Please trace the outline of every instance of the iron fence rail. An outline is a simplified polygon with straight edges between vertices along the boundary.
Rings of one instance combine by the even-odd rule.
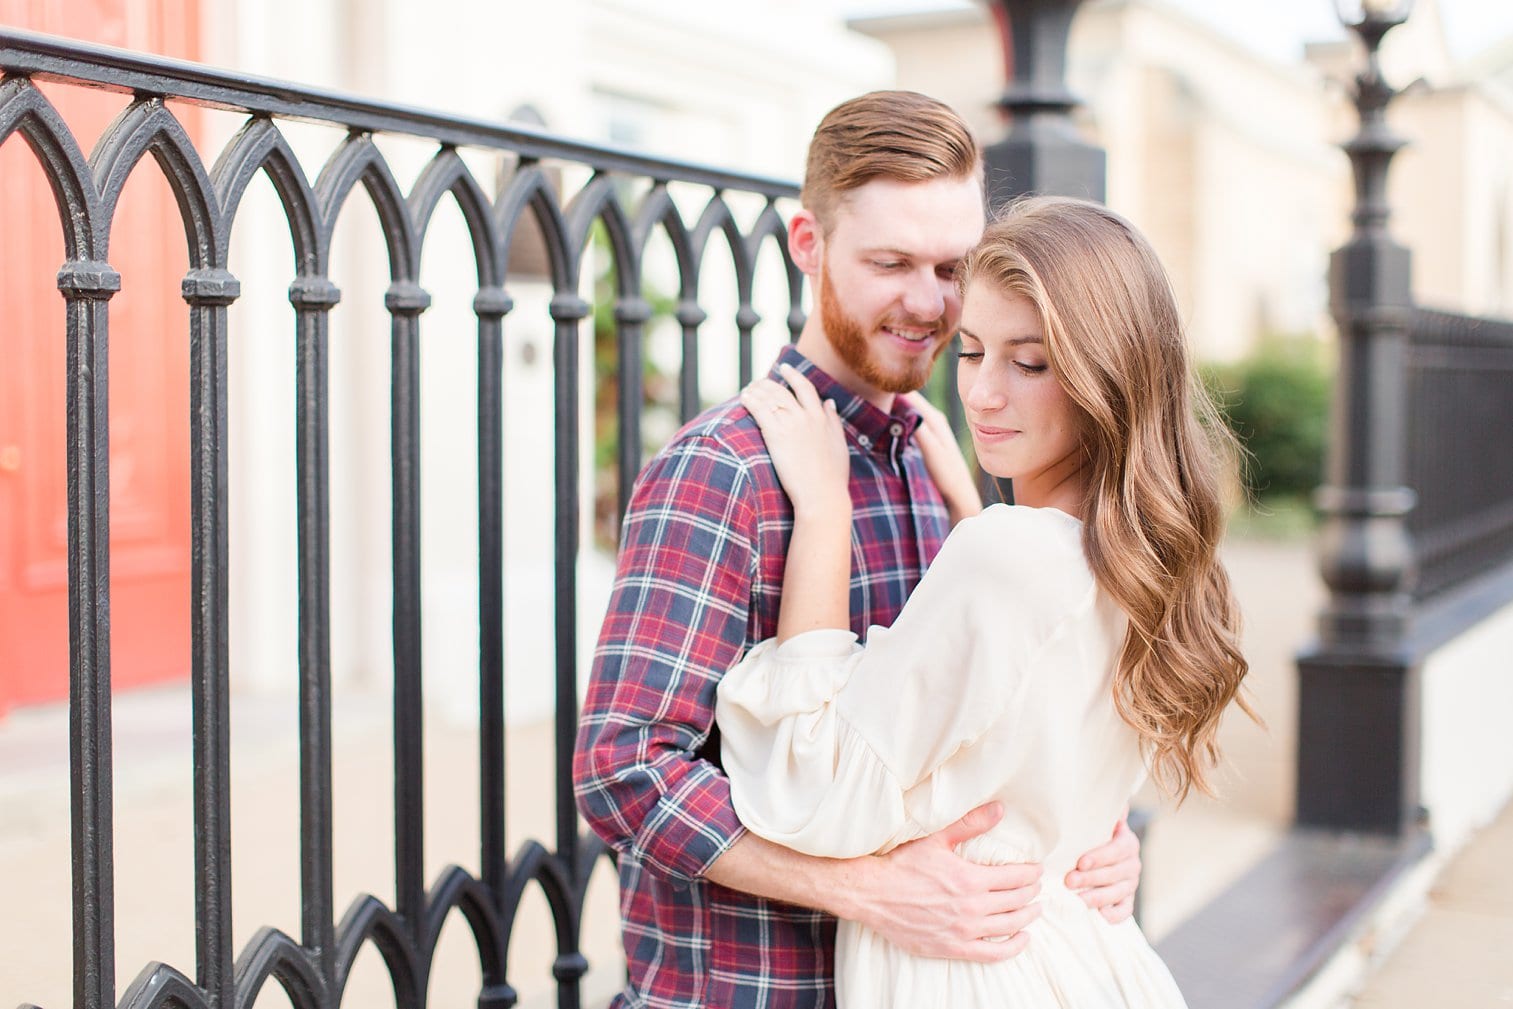
[[[617,459],[621,510],[640,464],[641,344],[649,311],[641,286],[645,249],[654,232],[664,232],[676,259],[684,356],[679,409],[686,420],[699,408],[697,337],[707,313],[700,303],[700,269],[712,237],[721,235],[736,277],[741,382],[752,376],[753,278],[762,243],[774,240],[785,264],[791,334],[802,326],[802,276],[787,253],[777,200],[797,195],[791,183],[561,139],[539,131],[390,104],[9,29],[0,32],[0,142],[18,133],[33,150],[54,192],[66,248],[57,283],[67,304],[67,463],[75,1008],[115,1007],[111,731],[108,369],[110,300],[121,284],[108,252],[113,214],[128,176],[148,154],[159,164],[179,203],[191,261],[181,292],[190,307],[193,765],[197,948],[194,977],[166,964],[148,964],[119,999],[129,1009],[250,1007],[271,978],[298,1009],[335,1009],[362,944],[371,941],[383,955],[400,1009],[424,1005],[430,966],[443,921],[453,908],[466,916],[482,965],[481,1009],[515,1005],[508,950],[515,913],[528,886],[539,885],[551,908],[560,950],[553,967],[561,1007],[577,1006],[586,963],[577,944],[585,887],[602,845],[580,832],[571,790],[570,764],[577,710],[576,563],[579,540],[579,330],[593,306],[578,293],[591,230],[602,221],[614,262],[621,429]],[[228,623],[227,309],[241,294],[229,261],[231,232],[248,185],[261,172],[271,181],[288,222],[296,273],[288,292],[296,314],[296,458],[300,775],[301,937],[265,927],[238,953],[231,930]],[[389,255],[393,552],[395,907],[362,895],[337,922],[333,897],[328,318],[341,293],[328,274],[333,229],[344,204],[360,184],[377,212]],[[418,283],[420,256],[435,209],[450,194],[466,222],[477,273],[480,699],[480,875],[451,866],[427,889],[422,873],[419,334],[429,296]],[[507,273],[511,241],[526,214],[541,230],[549,260],[554,332],[556,831],[553,848],[531,839],[511,855],[505,841],[503,622],[502,331],[514,304]],[[111,89],[133,96],[87,158],[37,80]],[[245,113],[249,116],[209,169],[167,100]],[[281,129],[282,120],[307,120],[348,131],[312,184]],[[406,194],[372,137],[381,132],[435,143],[437,152]],[[459,146],[506,153],[518,160],[492,199],[459,156]],[[564,204],[542,164],[546,159],[588,168],[592,177]],[[702,187],[709,195],[695,221],[684,221],[668,185]],[[725,194],[753,194],[766,208],[742,229]],[[625,206],[615,182],[628,176],[651,184],[635,206]]]
[[[1513,560],[1513,456],[1507,441],[1513,430],[1513,322],[1417,308],[1410,315],[1407,352],[1407,484],[1417,493],[1417,506],[1406,516],[1417,559],[1416,598],[1425,600]]]

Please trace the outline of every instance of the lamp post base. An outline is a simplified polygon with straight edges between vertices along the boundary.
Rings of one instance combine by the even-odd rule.
[[[1419,745],[1418,666],[1406,656],[1352,655],[1314,651],[1299,656],[1299,716],[1297,754],[1297,824],[1305,827],[1398,836],[1412,829],[1423,817],[1418,803]]]

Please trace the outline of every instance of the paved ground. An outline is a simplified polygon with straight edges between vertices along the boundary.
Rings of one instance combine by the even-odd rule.
[[[1306,545],[1239,541],[1226,552],[1247,617],[1252,694],[1269,728],[1231,717],[1223,733],[1230,761],[1218,800],[1193,799],[1179,811],[1159,809],[1146,845],[1145,923],[1157,939],[1265,852],[1290,818],[1295,693],[1292,654],[1305,639],[1321,594]],[[194,941],[187,691],[159,690],[124,696],[116,709],[117,953],[119,992],[149,960],[162,960],[192,973]],[[34,708],[0,722],[0,932],[0,1005],[29,1001],[48,1009],[71,1004],[66,710]],[[1358,1005],[1378,1009],[1434,1004],[1439,1009],[1513,1003],[1513,874],[1499,854],[1513,850],[1513,812],[1476,841],[1443,877],[1418,928],[1390,958]],[[296,709],[291,697],[238,696],[233,703],[233,913],[237,949],[263,924],[299,935]],[[338,911],[358,893],[369,892],[393,904],[391,754],[384,700],[340,693],[335,700],[335,862]],[[429,879],[451,861],[477,871],[477,734],[466,725],[430,720],[426,737],[426,872]],[[549,727],[512,729],[507,757],[509,845],[552,836]],[[544,897],[529,895],[512,946],[513,977],[528,1009],[545,1009],[550,999],[551,928]],[[595,965],[586,1003],[593,1006],[616,979],[615,887],[606,865],[591,886],[585,949]],[[460,916],[443,931],[430,1005],[472,1009],[480,968]],[[393,1002],[380,957],[367,948],[354,971],[347,1005],[383,1007]],[[285,1004],[278,992],[267,992],[258,1009]]]
[[[1513,1006],[1513,870],[1508,862],[1513,853],[1513,806],[1509,806],[1494,823],[1482,831],[1446,868],[1432,886],[1423,916],[1373,975],[1353,1004],[1358,1009],[1494,1009]]]

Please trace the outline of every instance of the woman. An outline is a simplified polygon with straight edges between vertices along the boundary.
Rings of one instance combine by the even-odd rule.
[[[1149,771],[1177,798],[1207,786],[1220,714],[1237,696],[1247,665],[1238,648],[1238,612],[1218,556],[1224,459],[1202,419],[1211,409],[1192,376],[1169,283],[1149,245],[1126,221],[1096,203],[1041,197],[1019,202],[994,224],[958,271],[963,294],[959,385],[979,463],[988,473],[1013,479],[1016,506],[996,505],[958,524],[892,628],[872,628],[863,647],[847,629],[850,503],[844,435],[834,412],[796,372],[784,372],[793,392],[763,381],[742,394],[762,429],[795,512],[777,640],[762,642],[721,682],[717,705],[724,763],[741,820],[762,837],[812,854],[846,857],[885,849],[936,830],[984,801],[999,799],[1007,813],[996,829],[964,846],[963,855],[984,862],[1041,861],[1046,883],[1024,953],[998,964],[916,958],[854,923],[842,922],[837,940],[837,995],[840,1006],[1169,1007],[1184,1004],[1169,974],[1132,921],[1112,926],[1058,884],[1078,854],[1099,842]],[[976,496],[938,438],[922,442],[948,502]]]

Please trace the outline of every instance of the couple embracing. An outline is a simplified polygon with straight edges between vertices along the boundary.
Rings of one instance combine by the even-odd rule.
[[[909,92],[877,92],[840,105],[821,122],[810,148],[800,210],[789,225],[790,253],[815,284],[815,312],[767,377],[691,422],[642,471],[625,518],[615,588],[595,656],[574,759],[578,803],[588,823],[618,851],[628,982],[615,1007],[1180,1007],[1181,994],[1129,915],[1139,873],[1138,845],[1124,822],[1129,799],[1149,773],[1177,797],[1207,784],[1219,718],[1245,676],[1235,603],[1217,556],[1225,460],[1195,381],[1167,277],[1148,244],[1124,219],[1091,202],[1044,198],[1017,202],[984,229],[981,153],[963,122],[943,104]],[[981,468],[1013,480],[1016,504],[984,508],[945,419],[917,395],[936,358],[955,337],[961,397]]]

